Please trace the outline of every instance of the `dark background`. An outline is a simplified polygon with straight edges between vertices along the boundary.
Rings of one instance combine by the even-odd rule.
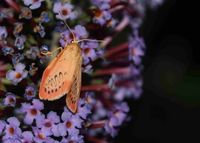
[[[199,10],[194,7],[199,4],[191,1],[176,0],[167,0],[164,4],[156,10],[148,10],[146,13],[146,18],[141,30],[141,35],[143,36],[147,46],[146,56],[145,56],[143,61],[144,65],[144,92],[140,99],[136,101],[130,101],[131,107],[131,113],[134,119],[122,128],[116,140],[117,143],[173,143],[186,142],[191,143],[196,142],[200,142],[200,136],[199,132],[200,128],[200,78],[199,51],[198,53],[200,37],[197,31],[198,25],[196,20],[200,18],[197,11]]]

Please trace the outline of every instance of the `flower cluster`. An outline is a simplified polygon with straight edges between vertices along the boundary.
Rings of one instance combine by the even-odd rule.
[[[154,8],[162,3],[164,0],[131,0],[127,1],[113,0],[89,0],[83,1],[61,0],[48,1],[42,0],[6,0],[1,2],[0,9],[0,112],[0,142],[5,143],[64,143],[103,142],[111,142],[111,137],[115,137],[123,124],[131,118],[129,114],[130,108],[126,100],[136,100],[142,93],[142,88],[143,82],[141,73],[143,68],[142,62],[142,58],[145,54],[145,46],[144,41],[139,31],[141,25],[144,18],[146,7]],[[80,41],[78,44],[81,50],[82,59],[82,80],[81,95],[78,103],[77,112],[73,114],[68,109],[62,99],[53,102],[43,101],[38,98],[38,90],[40,86],[42,73],[50,60],[51,57],[44,54],[54,50],[58,47],[66,48],[75,39]],[[52,54],[52,59],[57,55]],[[96,39],[103,41],[99,43]]]

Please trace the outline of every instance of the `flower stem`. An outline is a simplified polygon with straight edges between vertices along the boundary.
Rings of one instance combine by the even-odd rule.
[[[128,25],[130,21],[128,16],[125,16],[120,23],[116,26],[115,31],[116,33],[120,32]],[[112,40],[116,34],[113,36],[114,35],[105,37],[103,41],[104,41],[102,44],[103,47],[106,47]]]
[[[13,0],[5,0],[6,3],[11,7],[18,12],[20,12],[20,9],[18,4]]]
[[[95,85],[82,86],[81,88],[81,91],[97,91],[106,90],[110,90],[109,86],[106,84],[97,84]]]
[[[93,143],[109,143],[104,139],[99,139],[95,137],[89,136],[85,137],[87,138],[87,140]]]
[[[92,122],[88,127],[93,129],[102,128],[104,127],[106,120],[99,120],[101,121]]]
[[[99,70],[97,70],[94,75],[96,76],[99,75],[97,76],[102,75],[110,75],[114,73],[115,74],[125,74],[130,73],[130,68],[128,67],[123,68],[125,67],[121,68],[114,68]]]
[[[128,48],[128,43],[124,43],[122,44],[121,44],[115,47],[113,47],[105,53],[105,57],[108,57],[114,55],[112,54],[116,54],[116,53]]]

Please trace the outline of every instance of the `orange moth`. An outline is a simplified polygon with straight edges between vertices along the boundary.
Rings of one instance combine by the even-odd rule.
[[[41,99],[48,100],[52,101],[60,98],[66,94],[67,94],[66,100],[66,104],[70,111],[74,113],[77,111],[78,100],[80,95],[81,81],[81,67],[82,63],[81,50],[77,43],[76,42],[78,41],[75,41],[70,44],[64,47],[64,48],[51,62],[48,66],[43,73],[39,91],[39,98]]]
[[[66,99],[66,104],[68,108],[72,113],[76,113],[81,89],[81,69],[82,61],[81,50],[78,44],[78,42],[85,41],[99,41],[97,40],[92,40],[88,39],[76,40],[74,34],[66,23],[65,23],[68,28],[72,34],[74,38],[72,42],[64,47],[64,49],[60,48],[58,48],[62,51],[52,60],[43,73],[42,79],[40,84],[39,93],[39,97],[40,99],[52,101],[60,98],[67,94]],[[49,55],[53,52],[48,52],[50,53],[44,53],[42,54]]]

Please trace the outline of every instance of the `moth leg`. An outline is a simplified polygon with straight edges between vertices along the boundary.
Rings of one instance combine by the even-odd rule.
[[[62,47],[59,47],[54,50],[53,51],[41,52],[41,54],[47,56],[51,56],[59,50],[62,50]]]

